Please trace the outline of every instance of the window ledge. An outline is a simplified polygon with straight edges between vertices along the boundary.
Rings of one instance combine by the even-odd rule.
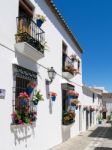
[[[29,124],[11,124],[10,127],[13,128],[21,128],[28,127],[32,127],[36,125],[36,122],[32,122],[32,124],[27,123]]]

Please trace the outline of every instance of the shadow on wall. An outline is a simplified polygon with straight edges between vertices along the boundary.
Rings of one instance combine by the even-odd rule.
[[[106,147],[97,147],[93,150],[112,150],[112,148]]]
[[[11,125],[10,128],[11,131],[14,135],[14,143],[15,145],[20,144],[23,142],[25,143],[25,147],[27,147],[27,139],[31,137],[31,136],[35,136],[34,129],[34,128],[36,124],[35,123],[31,125]]]
[[[73,125],[73,124],[69,125],[62,125],[62,142],[64,142],[70,138],[71,137],[70,134],[70,130]]]
[[[52,101],[49,96],[50,88],[50,84],[48,79],[45,80],[46,90],[46,97],[49,101],[49,113],[52,114],[53,112],[53,106]]]
[[[88,89],[86,87],[82,87],[82,91],[84,95],[86,95],[90,97],[92,97],[92,92]]]

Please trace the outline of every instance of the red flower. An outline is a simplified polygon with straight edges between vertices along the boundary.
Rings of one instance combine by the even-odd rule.
[[[47,95],[52,96],[57,96],[57,93],[53,92],[49,92],[49,94]]]
[[[79,93],[78,93],[73,90],[69,90],[67,93],[67,94],[77,96],[79,96]]]

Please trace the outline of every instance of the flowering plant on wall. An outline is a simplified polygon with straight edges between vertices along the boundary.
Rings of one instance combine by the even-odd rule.
[[[30,82],[26,85],[26,89],[23,89],[25,90],[19,93],[18,92],[18,96],[15,101],[15,109],[11,115],[12,119],[12,123],[13,125],[24,124],[32,124],[33,121],[36,121],[36,117],[37,113],[36,112],[31,105],[31,101],[30,103],[32,97],[32,93],[33,93],[35,86],[36,88],[36,83],[32,81],[28,81]]]
[[[69,124],[73,122],[74,122],[75,117],[76,115],[74,111],[68,110],[70,111],[64,112],[63,117],[63,124],[66,124],[64,125]]]
[[[33,96],[32,101],[34,105],[37,105],[40,100],[45,100],[43,98],[43,94],[42,96],[40,89],[38,92],[37,90]]]
[[[86,106],[83,106],[83,110],[85,111],[87,109]]]
[[[26,124],[32,124],[33,121],[36,121],[36,118],[37,112],[31,111],[27,113],[21,113],[23,112],[20,113],[19,111],[15,111],[11,114],[12,120],[12,125]]]
[[[69,96],[73,96],[73,98],[78,98],[79,95],[80,94],[73,90],[68,90],[67,93]]]
[[[27,93],[25,92],[21,92],[19,95],[18,100],[19,106],[22,107],[27,107],[27,106],[29,102],[29,97]]]
[[[70,57],[71,60],[74,61],[76,60],[76,55],[74,54],[73,53]]]
[[[49,94],[48,94],[52,100],[53,101],[57,100],[56,99],[57,93],[53,92],[49,92]]]
[[[25,92],[26,90],[26,93],[30,96],[32,93],[37,84],[35,83],[37,82],[30,81],[27,86]]]
[[[70,73],[74,75],[74,74],[77,70],[76,67],[75,69],[73,65],[67,65],[66,67],[67,69],[66,70],[70,72]]]
[[[16,107],[14,112],[13,110],[13,113],[11,115],[12,119],[12,123],[13,125],[24,124],[32,124],[32,122],[36,120],[36,112],[32,110],[31,112],[29,104],[31,103],[29,102],[30,98],[26,92],[20,92],[18,98],[16,100]]]
[[[71,100],[71,104],[72,106],[76,106],[81,102],[76,99],[72,99],[74,100]]]
[[[34,17],[34,19],[42,20],[44,23],[46,21],[45,16],[38,14],[37,13]]]
[[[37,13],[34,17],[35,20],[36,18],[36,23],[39,28],[40,28],[42,24],[46,21],[45,16],[38,14]]]

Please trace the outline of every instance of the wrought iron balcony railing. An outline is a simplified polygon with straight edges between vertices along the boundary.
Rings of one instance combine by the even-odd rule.
[[[45,33],[42,29],[37,27],[36,23],[31,19],[27,17],[23,17],[24,16],[20,17],[17,17],[17,30],[16,39],[16,43],[22,42],[26,42],[36,49],[37,50],[41,52],[42,53],[44,53],[45,43]]]
[[[63,72],[68,72],[72,74],[73,76],[76,69],[74,67],[73,60],[72,62],[71,58],[66,55],[63,57],[65,57],[64,61],[65,60],[63,64]]]

